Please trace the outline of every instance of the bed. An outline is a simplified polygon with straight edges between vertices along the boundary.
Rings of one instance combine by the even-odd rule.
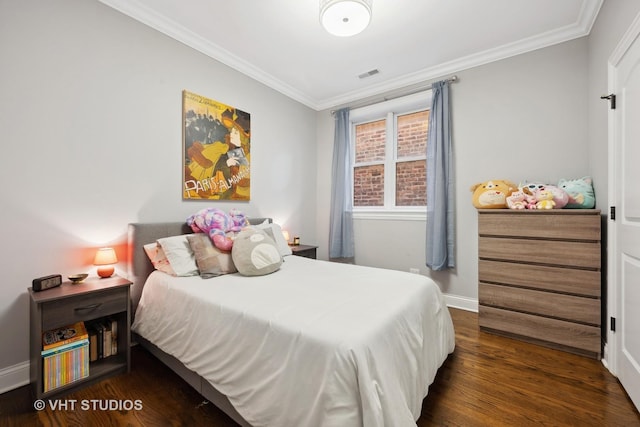
[[[206,398],[243,426],[413,426],[420,415],[423,400],[439,368],[455,347],[453,324],[438,285],[426,276],[286,255],[279,271],[262,276],[248,277],[235,273],[207,279],[198,276],[174,277],[154,269],[142,246],[163,238],[192,232],[184,222],[129,224],[129,277],[132,281],[133,325],[134,339],[177,373]],[[251,219],[252,224],[263,223],[263,218]]]

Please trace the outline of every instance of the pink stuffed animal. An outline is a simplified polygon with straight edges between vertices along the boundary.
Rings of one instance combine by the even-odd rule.
[[[221,210],[216,208],[205,208],[187,218],[187,223],[194,232],[198,232],[207,233],[216,247],[221,250],[226,251],[231,251],[233,244],[233,239],[238,232],[247,224],[247,220],[243,213],[234,209],[228,214]]]
[[[526,208],[527,204],[525,200],[525,193],[519,190],[512,193],[510,196],[506,198],[507,205],[509,209],[522,210]]]

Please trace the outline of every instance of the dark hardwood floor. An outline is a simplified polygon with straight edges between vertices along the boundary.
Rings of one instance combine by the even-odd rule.
[[[418,427],[437,426],[640,426],[640,416],[615,378],[597,361],[485,333],[478,330],[476,313],[451,309],[456,331],[456,350],[445,362],[423,403],[422,415],[417,423]],[[152,356],[138,346],[132,349],[133,365],[131,373],[109,379],[67,396],[67,409],[53,410],[49,407],[39,412],[33,409],[34,402],[27,386],[0,395],[0,426],[197,426],[236,427],[235,423],[196,392]],[[109,399],[133,405],[137,399],[141,408],[137,410],[118,408],[111,410],[91,410],[91,399],[97,399],[104,403]],[[71,408],[71,399],[76,401],[75,410]],[[89,408],[81,408],[84,400]]]

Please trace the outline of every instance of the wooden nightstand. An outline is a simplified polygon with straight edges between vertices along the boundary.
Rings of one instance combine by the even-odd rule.
[[[39,399],[50,399],[76,390],[115,374],[129,372],[131,364],[130,347],[130,323],[131,318],[130,287],[132,283],[124,278],[114,276],[106,279],[90,278],[79,284],[64,283],[59,287],[37,292],[29,287],[30,301],[30,379],[35,397]],[[108,317],[117,320],[118,334],[117,342],[118,354],[92,362],[89,366],[89,376],[45,393],[43,381],[42,332],[82,321],[83,322]]]
[[[313,259],[316,259],[317,255],[316,250],[318,246],[308,245],[293,245],[295,246],[290,246],[293,254],[294,255],[305,257]]]

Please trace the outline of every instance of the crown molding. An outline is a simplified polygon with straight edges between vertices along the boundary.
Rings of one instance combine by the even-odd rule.
[[[330,98],[322,99],[315,99],[267,73],[218,45],[202,37],[185,27],[157,13],[135,0],[98,0],[102,3],[204,54],[305,105],[317,111],[333,108],[360,100],[425,82],[439,77],[511,57],[585,36],[589,34],[604,0],[584,0],[576,23],[558,29],[444,63],[361,89]]]
[[[317,110],[315,101],[286,83],[270,75],[220,46],[200,36],[187,28],[147,7],[135,0],[98,0],[102,3],[152,28],[210,57],[295,100]]]
[[[487,50],[428,68],[358,90],[319,102],[316,109],[321,110],[347,105],[356,101],[429,81],[444,76],[468,69],[561,43],[589,35],[604,0],[585,0],[582,5],[581,11],[575,23],[564,27]]]

